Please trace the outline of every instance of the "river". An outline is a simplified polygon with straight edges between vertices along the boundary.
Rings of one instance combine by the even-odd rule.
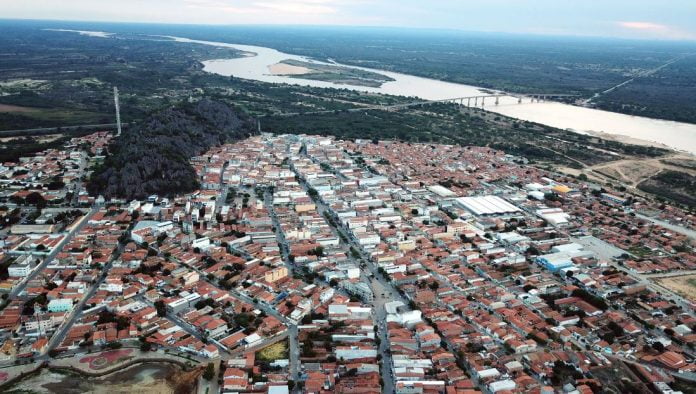
[[[630,142],[664,146],[677,150],[696,154],[696,124],[691,124],[640,117],[549,101],[532,103],[527,100],[520,104],[516,97],[500,97],[499,105],[495,105],[493,99],[487,99],[484,109],[515,118],[582,133],[587,133]],[[438,100],[477,95],[491,91],[482,88],[387,71],[342,65],[337,65],[375,72],[391,77],[395,81],[387,82],[378,88],[341,84],[270,74],[268,67],[283,60],[294,60],[326,64],[301,56],[284,53],[271,48],[187,39],[178,37],[168,37],[179,42],[192,43],[237,49],[249,53],[246,57],[203,61],[205,71],[222,75],[272,83],[282,83],[316,87],[344,88],[359,91],[414,97],[426,100]]]

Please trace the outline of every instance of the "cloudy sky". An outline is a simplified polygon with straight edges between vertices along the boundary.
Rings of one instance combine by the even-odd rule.
[[[105,21],[183,23],[202,24],[287,24],[389,26],[427,28],[446,28],[473,31],[604,36],[657,39],[696,40],[696,0],[0,0],[0,17],[6,18]]]

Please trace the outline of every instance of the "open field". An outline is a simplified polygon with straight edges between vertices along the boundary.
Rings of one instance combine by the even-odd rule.
[[[10,105],[0,104],[0,130],[14,130],[27,128],[27,125],[33,126],[52,127],[56,127],[86,124],[99,124],[112,122],[115,116],[108,113],[99,113],[86,110],[62,108],[35,108]]]
[[[693,302],[696,302],[696,274],[694,275],[687,275],[683,276],[666,278],[658,279],[657,282],[661,285],[684,297]]]
[[[288,354],[287,342],[283,341],[273,344],[257,352],[257,359],[270,362],[280,359],[287,358]]]
[[[664,170],[669,170],[685,172],[691,175],[696,175],[696,167],[688,167],[695,162],[693,156],[688,154],[676,153],[665,157],[648,159],[623,159],[600,164],[592,167],[593,170],[609,175],[635,187],[642,182]]]

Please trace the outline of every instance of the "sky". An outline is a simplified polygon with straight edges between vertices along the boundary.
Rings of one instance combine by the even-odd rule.
[[[87,21],[146,22],[202,24],[272,24],[376,26],[455,29],[467,31],[499,32],[529,34],[600,36],[643,39],[696,40],[696,0],[0,0],[0,18]]]

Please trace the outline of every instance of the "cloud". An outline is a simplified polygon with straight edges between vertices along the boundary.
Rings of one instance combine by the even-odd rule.
[[[649,22],[627,21],[620,21],[616,23],[622,28],[638,30],[643,31],[656,31],[654,32],[663,31],[668,31],[669,27],[665,25]]]
[[[278,12],[284,12],[296,14],[332,14],[338,11],[329,1],[312,0],[296,1],[286,1],[280,0],[278,1],[266,1],[253,3],[254,6]]]
[[[661,39],[692,40],[696,39],[696,34],[692,31],[684,30],[673,26],[657,23],[645,21],[619,21],[614,23],[625,31],[629,31],[633,35],[644,38]]]
[[[339,0],[270,0],[248,1],[202,0],[184,0],[187,6],[191,8],[200,8],[221,11],[230,13],[253,14],[261,14],[271,12],[288,14],[317,15],[334,14],[338,12]]]

